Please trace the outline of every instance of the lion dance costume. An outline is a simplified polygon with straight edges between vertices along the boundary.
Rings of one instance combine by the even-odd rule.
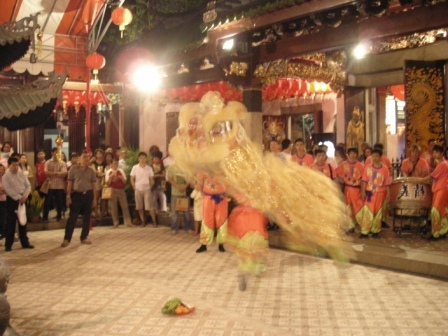
[[[226,194],[226,186],[216,178],[203,172],[200,172],[197,177],[198,183],[202,187],[203,197],[203,219],[202,221],[200,238],[201,246],[196,252],[202,252],[206,250],[206,246],[212,243],[216,231],[216,239],[219,245],[219,250],[223,252],[225,251],[222,245],[225,241],[227,233],[228,202]]]
[[[177,133],[170,143],[170,151],[181,169],[192,181],[200,171],[220,180],[226,186],[229,196],[243,195],[246,206],[254,209],[279,225],[289,249],[321,256],[328,256],[339,262],[348,262],[348,253],[344,249],[343,240],[348,240],[344,233],[350,220],[347,216],[342,195],[336,184],[325,176],[291,162],[285,162],[270,154],[263,156],[260,146],[253,144],[247,136],[241,123],[247,112],[245,105],[231,100],[226,105],[218,92],[209,92],[204,95],[199,103],[188,103],[181,108]],[[259,237],[266,241],[266,236],[260,232]],[[237,225],[247,225],[241,219]],[[255,269],[261,270],[258,264]],[[240,235],[237,239],[245,239]]]

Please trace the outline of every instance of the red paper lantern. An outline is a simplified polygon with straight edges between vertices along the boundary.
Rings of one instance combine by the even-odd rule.
[[[117,7],[112,13],[111,20],[112,18],[113,23],[119,26],[119,29],[121,33],[121,37],[123,37],[123,31],[125,28],[125,26],[132,22],[133,17],[132,13],[129,9],[122,7]]]
[[[289,97],[293,96],[297,96],[298,88],[299,90],[299,85],[298,80],[294,79],[295,78],[292,78],[288,79],[289,84],[289,88],[288,95]]]
[[[92,105],[97,105],[99,102],[99,96],[98,92],[91,92],[90,99],[91,106]]]
[[[86,60],[86,64],[89,69],[93,70],[94,75],[98,74],[98,69],[100,69],[104,67],[106,62],[105,57],[100,54],[95,52],[87,56]]]
[[[74,94],[74,100],[73,102],[75,109],[76,112],[79,112],[79,110],[81,99],[82,93],[80,91],[76,91]]]
[[[285,98],[288,94],[289,87],[289,83],[288,80],[284,78],[281,78],[277,80],[277,97],[281,99]]]
[[[271,101],[275,99],[276,97],[277,84],[273,84],[275,85],[264,86],[266,87],[262,88],[262,95],[264,100]]]

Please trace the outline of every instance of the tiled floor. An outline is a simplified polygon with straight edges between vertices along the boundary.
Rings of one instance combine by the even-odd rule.
[[[16,242],[12,252],[1,254],[11,269],[10,285],[7,292],[12,314],[11,325],[22,335],[199,335],[203,336],[340,335],[389,335],[393,336],[408,335],[448,335],[448,282],[353,264],[344,269],[337,268],[332,261],[271,249],[269,257],[270,270],[261,278],[250,278],[246,292],[239,292],[234,256],[230,252],[219,253],[215,244],[206,253],[196,254],[195,249],[199,246],[197,238],[183,232],[173,236],[167,227],[122,228],[107,227],[95,227],[91,234],[92,246],[81,245],[78,240],[80,230],[76,230],[72,243],[66,248],[60,248],[63,236],[63,230],[39,231],[28,233],[35,250],[22,250]],[[173,297],[178,297],[197,308],[188,316],[174,317],[161,314],[162,304]]]

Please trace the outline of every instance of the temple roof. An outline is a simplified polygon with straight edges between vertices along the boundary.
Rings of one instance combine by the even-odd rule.
[[[18,73],[28,72],[33,75],[47,75],[52,72],[59,73],[68,73],[72,79],[83,79],[85,71],[85,59],[87,51],[87,44],[88,36],[101,11],[102,7],[106,5],[106,0],[59,0],[55,1],[39,0],[2,0],[0,15],[0,42],[2,46],[7,40],[10,45],[14,39],[15,43],[29,39],[31,44],[27,54],[11,65],[13,70]],[[14,31],[9,29],[23,22],[25,27],[31,20],[33,24],[27,27],[27,31]]]
[[[45,122],[53,111],[57,98],[61,101],[62,87],[66,79],[66,75],[53,75],[48,79],[42,79],[20,86],[11,86],[0,89],[0,125],[12,130],[22,129],[40,124]]]

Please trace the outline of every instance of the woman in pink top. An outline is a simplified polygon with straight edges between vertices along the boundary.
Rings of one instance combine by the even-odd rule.
[[[6,195],[5,191],[3,187],[2,178],[6,170],[4,166],[0,164],[0,239],[3,239],[4,231],[4,227],[6,223]]]
[[[446,235],[448,231],[448,225],[446,209],[448,205],[448,191],[447,187],[448,181],[448,162],[443,157],[444,148],[439,145],[434,145],[433,152],[434,160],[438,162],[434,170],[431,175],[422,179],[422,182],[433,181],[432,188],[433,195],[432,206],[430,213],[431,223],[431,235],[426,239],[435,240]]]

